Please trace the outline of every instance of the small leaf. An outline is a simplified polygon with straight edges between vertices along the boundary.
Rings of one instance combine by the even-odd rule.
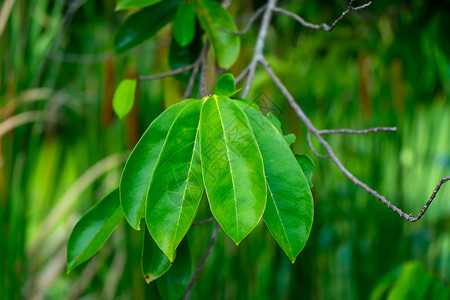
[[[143,244],[141,260],[141,265],[144,278],[147,283],[157,279],[163,275],[169,270],[171,266],[170,262],[164,254],[159,248],[150,235],[146,228],[143,232]]]
[[[296,138],[297,137],[293,134],[288,134],[283,136],[286,142],[289,146],[293,144],[295,142]]]
[[[115,47],[116,53],[120,54],[130,49],[139,45],[157,33],[160,29],[173,20],[180,0],[165,0],[145,8],[128,17],[119,27],[115,36]]]
[[[180,299],[184,294],[188,286],[192,276],[192,263],[191,256],[187,241],[186,240],[181,243],[179,248],[177,251],[177,256],[170,270],[163,276],[156,281],[157,283],[158,289],[163,299],[168,300],[176,299]]]
[[[116,227],[123,220],[123,213],[120,205],[118,188],[116,189],[89,210],[76,224],[68,240],[67,249],[67,274],[77,266],[84,262],[94,255],[103,245],[107,240]]]
[[[311,188],[313,187],[312,180],[311,182],[312,176],[312,170],[315,166],[314,162],[312,161],[310,157],[305,154],[296,154],[295,157],[301,168],[307,180],[310,187]]]
[[[259,222],[265,209],[267,195],[266,184],[264,176],[264,169],[260,152],[248,120],[242,109],[229,98],[221,96],[213,96],[207,98],[202,108],[200,120],[200,149],[204,182],[212,214],[227,234],[237,245],[252,231]]]
[[[220,96],[223,96],[230,97],[237,93],[241,89],[237,90],[236,89],[234,76],[232,74],[226,73],[221,76],[218,80],[214,89],[214,94],[216,94]]]
[[[132,79],[126,79],[121,81],[115,92],[113,100],[113,108],[115,112],[118,116],[121,119],[129,113],[133,106],[135,96],[135,92],[137,83],[136,79],[130,80]]]
[[[200,24],[205,31],[208,38],[211,43],[213,49],[219,66],[226,69],[230,68],[238,58],[240,50],[240,36],[224,32],[223,29],[231,31],[236,31],[236,27],[232,19],[227,10],[226,10],[218,3],[210,1],[196,1],[196,13],[199,20]]]
[[[195,217],[204,189],[201,174],[201,169],[198,139],[198,131],[200,112],[203,101],[195,100],[187,105],[178,115],[171,126],[153,174],[148,193],[146,208],[146,222],[150,233],[156,243],[168,258],[173,261],[176,249],[190,227]]]
[[[183,47],[191,43],[194,37],[195,33],[195,11],[194,6],[184,2],[181,2],[179,6],[175,17],[174,26],[174,36],[179,45]]]
[[[187,99],[166,109],[163,113],[154,120],[139,141],[131,153],[127,161],[122,174],[120,184],[120,198],[122,207],[126,218],[129,224],[136,230],[140,230],[140,220],[145,216],[145,206],[148,190],[155,166],[161,154],[161,151],[173,122],[183,108],[194,100]]]
[[[257,110],[239,101],[235,102],[245,109],[245,113],[249,119],[257,140],[263,158],[265,174],[268,188],[268,197],[266,209],[264,215],[264,221],[277,242],[292,262],[294,263],[297,256],[304,247],[309,236],[311,230],[313,219],[313,200],[308,183],[301,169],[288,145],[285,141],[283,136],[273,124]]]
[[[157,3],[161,1],[162,0],[119,0],[117,1],[116,10],[126,9],[137,8],[141,8],[149,6]]]

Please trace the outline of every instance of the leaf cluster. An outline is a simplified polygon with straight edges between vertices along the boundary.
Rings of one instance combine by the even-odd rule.
[[[312,162],[305,156],[295,156],[289,147],[296,137],[292,135],[283,136],[280,122],[271,114],[264,116],[255,106],[244,99],[232,99],[227,96],[237,93],[233,78],[230,74],[225,74],[218,81],[214,94],[201,99],[188,99],[171,106],[152,122],[130,155],[124,168],[118,189],[107,196],[82,217],[75,227],[68,241],[68,272],[95,254],[123,218],[136,230],[140,230],[141,220],[144,218],[142,268],[144,277],[147,282],[157,279],[173,269],[175,274],[185,272],[184,289],[189,281],[191,268],[171,268],[173,260],[182,261],[179,265],[190,265],[189,251],[183,239],[193,223],[201,200],[205,194],[212,214],[223,230],[237,245],[263,220],[277,242],[293,263],[302,250],[310,234],[313,218],[313,201],[310,188]]]

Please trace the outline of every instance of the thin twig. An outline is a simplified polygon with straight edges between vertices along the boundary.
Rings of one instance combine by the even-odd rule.
[[[197,222],[192,224],[192,226],[199,226],[205,224],[210,223],[216,220],[214,219],[216,218],[212,217],[211,218],[201,221]]]
[[[249,69],[247,78],[242,95],[243,99],[247,97],[250,91],[251,86],[258,63],[262,58],[265,41],[267,34],[272,15],[272,11],[276,6],[278,0],[269,0],[265,9],[263,17],[259,31],[252,59],[249,64],[248,69]]]
[[[200,82],[199,90],[200,92],[200,98],[202,98],[206,96],[206,85],[207,67],[207,62],[206,57],[203,57],[202,55],[201,63]]]
[[[185,99],[189,98],[193,88],[195,84],[195,80],[197,76],[199,70],[200,64],[198,63],[196,63],[194,67],[188,83],[187,87],[183,96],[183,99]]]
[[[183,99],[190,97],[190,95],[195,84],[195,80],[203,60],[206,56],[209,47],[209,43],[207,42],[206,41],[202,48],[200,55],[194,64],[193,72],[192,73],[189,80],[188,85],[184,94]]]
[[[310,135],[310,131],[307,131],[307,140],[309,147],[316,157],[323,159],[327,159],[331,157],[328,155],[322,155],[317,152],[314,147],[311,140]]]
[[[254,23],[257,19],[264,11],[266,7],[266,5],[263,5],[255,11],[255,12],[250,18],[248,23],[245,28],[239,31],[233,31],[225,29],[218,27],[218,29],[226,33],[228,33],[236,35],[243,35],[247,33],[251,28]]]
[[[195,63],[188,65],[171,71],[164,73],[148,76],[140,76],[139,75],[138,80],[143,81],[149,81],[153,80],[167,77],[183,73],[192,69],[195,65]]]
[[[323,138],[320,133],[311,122],[284,85],[276,75],[266,60],[263,57],[260,62],[272,80],[288,101],[291,106],[310,132],[315,136],[320,144],[324,147],[331,159],[343,174],[349,178],[352,182],[373,196],[389,208],[405,219],[411,222],[416,222],[422,217],[434,199],[442,184],[450,180],[450,176],[443,178],[437,185],[431,196],[418,215],[414,218],[411,214],[407,214],[387,200],[385,197],[379,194],[357,178],[349,171],[345,167],[336,156],[330,145]]]
[[[235,83],[237,84],[245,78],[245,76],[247,76],[249,72],[249,68],[248,66],[242,70],[240,74],[238,74],[237,78],[236,76]]]
[[[183,300],[187,300],[188,299],[194,284],[197,279],[199,274],[207,259],[211,253],[215,244],[217,241],[217,235],[219,227],[219,223],[216,223],[216,225],[212,233],[211,242],[201,261],[197,267],[195,272],[184,295]]]
[[[371,0],[367,3],[357,7],[353,7],[354,0],[350,0],[347,8],[341,15],[341,16],[334,21],[331,26],[327,25],[328,24],[323,23],[319,25],[308,22],[301,17],[291,12],[279,7],[274,7],[273,10],[274,12],[282,14],[294,19],[305,27],[317,30],[322,29],[329,32],[329,31],[333,30],[340,21],[349,13],[353,11],[357,11],[365,8],[372,4]]]
[[[323,135],[326,134],[341,134],[339,133],[348,134],[366,134],[376,132],[393,132],[397,131],[397,127],[375,127],[377,128],[372,128],[360,130],[346,129],[337,129],[319,130],[319,134]]]

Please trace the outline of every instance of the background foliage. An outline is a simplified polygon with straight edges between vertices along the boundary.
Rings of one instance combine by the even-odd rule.
[[[112,104],[114,90],[121,79],[162,72],[169,69],[167,58],[172,28],[167,26],[154,38],[134,50],[114,55],[114,34],[127,12],[114,10],[115,1],[6,1],[14,4],[0,39],[0,133],[0,298],[59,299],[63,298],[142,299],[156,293],[155,284],[145,284],[140,271],[141,235],[122,222],[106,245],[94,258],[67,275],[65,268],[65,243],[74,224],[86,210],[116,187],[127,155],[151,121],[166,107],[181,100],[184,86],[173,78],[138,83],[135,107],[122,121],[114,116]],[[363,136],[329,136],[328,140],[350,170],[393,202],[411,212],[419,210],[440,178],[450,173],[450,46],[448,20],[450,14],[449,1],[377,1],[365,11],[348,15],[331,33],[310,31],[282,15],[275,16],[266,45],[267,56],[274,69],[318,128],[363,128],[375,126],[398,126],[398,134],[382,133]],[[192,298],[260,299],[271,298],[290,299],[301,295],[308,299],[365,299],[380,289],[380,280],[394,282],[390,289],[426,286],[430,278],[448,288],[450,281],[450,189],[445,186],[423,219],[414,225],[406,222],[349,182],[330,162],[315,159],[314,183],[315,217],[311,237],[293,266],[262,224],[237,247],[220,231],[216,245],[192,292]],[[298,135],[294,147],[297,153],[310,153],[305,140],[305,129],[263,71],[256,75],[250,98],[282,120],[284,130]],[[316,23],[333,21],[346,6],[346,1],[284,1],[280,5]],[[193,228],[188,235],[195,266],[208,246],[213,224]],[[245,26],[250,14],[265,2],[256,1],[233,1],[229,9],[239,28]],[[230,73],[238,74],[250,59],[256,35],[256,27],[241,39],[241,54]],[[6,133],[2,131],[14,116],[29,122]],[[208,217],[204,206],[197,218]]]

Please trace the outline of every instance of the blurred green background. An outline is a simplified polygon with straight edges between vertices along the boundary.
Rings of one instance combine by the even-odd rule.
[[[151,121],[166,107],[182,99],[184,85],[173,78],[139,83],[135,108],[122,122],[112,112],[113,91],[121,79],[164,72],[169,69],[167,58],[172,28],[166,26],[156,37],[137,48],[122,55],[114,55],[114,31],[129,12],[114,11],[115,1],[6,0],[1,4],[0,28],[0,299],[158,299],[155,283],[145,284],[140,271],[141,235],[123,222],[97,255],[67,276],[65,266],[65,244],[74,224],[86,210],[118,185],[121,171],[127,155]],[[398,1],[376,0],[367,10],[350,14],[331,32],[313,31],[282,15],[275,15],[267,39],[265,53],[275,71],[319,129],[398,126],[398,133],[378,133],[361,136],[335,135],[326,137],[342,162],[358,177],[407,212],[418,213],[439,180],[450,172],[450,1]],[[450,284],[450,187],[444,186],[422,221],[410,224],[355,186],[329,161],[315,158],[307,146],[305,128],[261,67],[257,72],[249,99],[259,102],[264,110],[271,111],[281,119],[285,130],[296,134],[295,153],[308,153],[316,163],[313,177],[315,206],[315,218],[310,239],[293,266],[262,223],[237,247],[222,233],[193,290],[191,299],[364,299],[382,297],[420,299],[435,292],[435,299],[448,299]],[[281,1],[280,5],[314,23],[331,22],[346,8],[346,1],[298,1]],[[213,225],[209,224],[191,229],[188,236],[195,266],[208,246]],[[237,75],[250,61],[258,27],[259,22],[243,37],[240,58],[230,72]],[[252,12],[265,1],[233,1],[229,9],[239,27],[243,28]],[[204,200],[197,220],[209,217]]]

